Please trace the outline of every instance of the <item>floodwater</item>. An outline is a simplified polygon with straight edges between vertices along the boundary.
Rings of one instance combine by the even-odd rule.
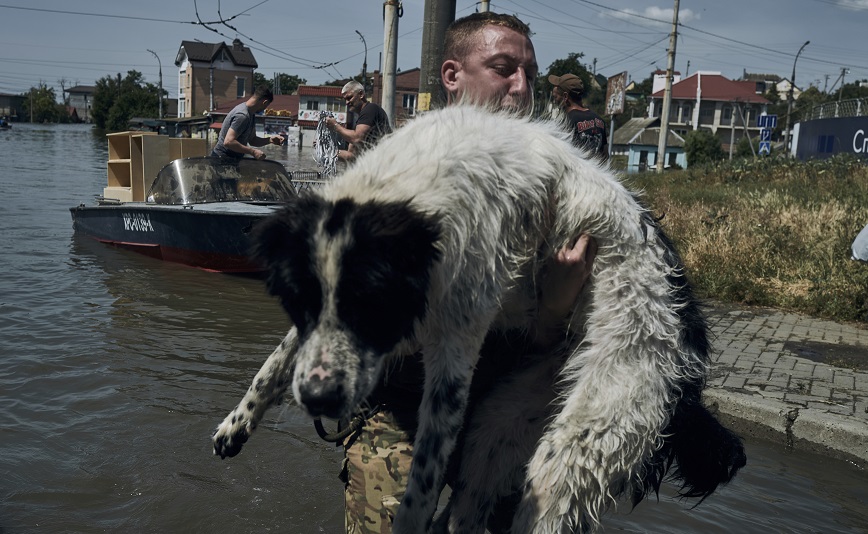
[[[309,420],[290,402],[272,410],[239,457],[222,461],[211,454],[210,433],[245,391],[253,375],[287,329],[287,321],[277,303],[266,295],[261,280],[204,272],[115,249],[73,235],[68,208],[91,199],[105,185],[106,140],[86,126],[15,124],[13,130],[0,132],[0,255],[0,495],[0,534],[43,532],[342,532],[341,450],[319,440]],[[671,487],[630,513],[628,507],[604,521],[606,532],[693,533],[723,532],[868,533],[868,474],[847,463],[790,451],[774,443],[749,441],[748,463],[736,480],[695,509],[672,498]],[[314,168],[311,156],[274,147],[270,156],[294,166]]]

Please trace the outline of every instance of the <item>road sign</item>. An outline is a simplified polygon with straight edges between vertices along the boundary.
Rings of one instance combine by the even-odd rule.
[[[769,128],[763,128],[760,132],[760,141],[764,142],[768,142],[771,141],[771,136],[772,130]]]
[[[777,127],[777,115],[760,115],[757,120],[757,125],[762,128],[769,128],[773,129]]]
[[[759,144],[759,154],[762,155],[769,155],[771,150],[771,145],[770,141],[761,141]]]

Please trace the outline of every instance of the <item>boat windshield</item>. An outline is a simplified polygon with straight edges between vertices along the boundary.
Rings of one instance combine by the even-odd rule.
[[[237,161],[208,157],[197,157],[174,160],[160,170],[147,196],[147,202],[156,204],[183,205],[203,203],[234,201],[283,202],[297,195],[291,181],[290,176],[281,163],[269,160],[257,160],[245,158]]]

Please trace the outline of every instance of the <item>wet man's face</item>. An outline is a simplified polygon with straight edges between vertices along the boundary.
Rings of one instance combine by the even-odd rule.
[[[514,30],[499,26],[487,26],[482,31],[477,44],[462,61],[452,60],[445,61],[441,72],[446,90],[456,99],[467,99],[479,104],[490,104],[507,109],[525,110],[532,104],[533,84],[538,72],[538,67],[533,46],[529,39]]]
[[[362,92],[349,91],[342,93],[342,97],[345,101],[348,107],[352,110],[357,112],[360,111],[362,102]]]

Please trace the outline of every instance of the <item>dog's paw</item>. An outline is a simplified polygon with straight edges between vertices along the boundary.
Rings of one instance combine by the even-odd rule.
[[[214,454],[220,456],[222,460],[228,457],[233,457],[239,453],[243,445],[249,439],[254,427],[250,421],[243,417],[239,416],[233,411],[217,428],[213,434],[212,439],[214,450]]]

